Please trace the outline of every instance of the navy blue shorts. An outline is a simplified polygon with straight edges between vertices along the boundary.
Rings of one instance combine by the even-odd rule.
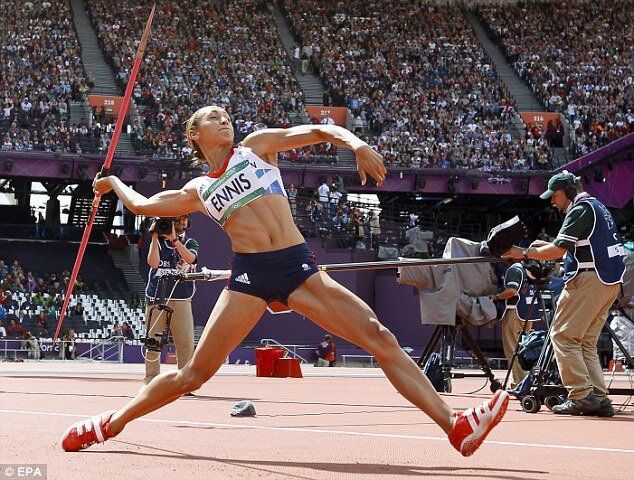
[[[305,242],[285,249],[259,253],[234,253],[231,264],[231,276],[227,282],[227,289],[247,294],[261,298],[270,304],[276,302],[286,305],[289,295],[311,276],[319,271],[314,254]]]

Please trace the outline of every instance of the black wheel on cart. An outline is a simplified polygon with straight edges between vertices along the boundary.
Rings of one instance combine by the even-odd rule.
[[[538,398],[533,396],[527,396],[522,398],[521,403],[523,410],[528,413],[538,413],[540,410],[542,405]]]
[[[555,395],[550,395],[552,396],[547,396],[544,400],[544,404],[548,409],[548,410],[552,411],[553,407],[557,406],[557,405],[561,404],[561,398]]]

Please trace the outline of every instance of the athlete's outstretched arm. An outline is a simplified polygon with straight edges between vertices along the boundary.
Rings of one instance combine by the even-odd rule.
[[[366,181],[366,174],[371,175],[379,185],[383,182],[387,171],[383,164],[382,156],[371,148],[368,144],[346,129],[335,125],[302,125],[285,129],[265,129],[252,133],[245,138],[241,145],[251,148],[256,155],[265,158],[269,155],[284,151],[320,143],[329,142],[337,146],[350,149],[355,153],[358,170],[364,185]]]
[[[126,185],[117,176],[110,176],[102,178],[96,178],[93,184],[93,189],[96,194],[103,195],[113,190],[129,210],[138,215],[168,217],[178,216],[202,210],[202,205],[195,189],[189,183],[179,190],[168,190],[160,192],[148,198],[142,195]]]

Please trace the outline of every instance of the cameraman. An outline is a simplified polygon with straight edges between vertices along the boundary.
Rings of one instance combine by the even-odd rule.
[[[155,219],[150,227],[151,241],[147,258],[147,262],[151,269],[148,275],[148,284],[146,288],[147,305],[146,310],[146,328],[150,327],[148,337],[155,338],[155,334],[161,334],[165,327],[167,314],[155,310],[152,320],[153,325],[149,326],[151,303],[160,298],[161,292],[157,291],[159,277],[165,273],[188,272],[194,271],[199,248],[198,242],[192,238],[186,237],[185,231],[190,225],[190,218],[186,215],[172,219]],[[181,282],[174,288],[174,280],[169,280],[166,286],[165,293],[168,297],[174,289],[167,306],[173,309],[173,314],[170,327],[178,357],[178,368],[181,369],[191,358],[194,348],[194,333],[191,300],[195,292],[194,282]],[[145,361],[146,373],[143,383],[147,385],[152,379],[160,373],[160,352],[148,350]],[[171,221],[171,231],[167,233],[157,233],[157,224],[167,221]]]
[[[548,190],[541,195],[541,199],[550,199],[553,206],[565,216],[562,227],[553,243],[538,240],[526,249],[515,246],[508,250],[502,257],[542,260],[555,260],[564,256],[564,278],[565,286],[558,301],[552,324],[552,341],[562,382],[568,390],[568,400],[552,409],[555,414],[614,416],[597,351],[597,342],[610,308],[618,296],[625,268],[623,261],[624,250],[617,232],[614,220],[605,206],[582,190],[581,183],[574,175],[565,171],[552,176],[548,184]]]
[[[532,326],[530,322],[540,319],[540,305],[534,305],[531,311],[532,301],[537,287],[529,281],[529,275],[522,264],[518,262],[510,265],[505,274],[503,283],[504,289],[501,293],[491,296],[491,300],[495,302],[505,300],[505,309],[501,318],[503,347],[504,353],[509,365],[513,362],[510,387],[512,389],[529,373],[522,369],[517,358],[513,361],[513,357],[518,345],[520,331],[529,332]],[[529,320],[524,327],[525,319]]]

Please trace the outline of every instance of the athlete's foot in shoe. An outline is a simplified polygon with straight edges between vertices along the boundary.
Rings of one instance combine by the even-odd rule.
[[[462,412],[458,412],[452,429],[448,436],[451,443],[463,456],[470,456],[478,449],[492,429],[499,423],[506,412],[509,400],[509,394],[503,390],[498,390],[491,399],[474,408],[470,408]]]
[[[97,443],[103,443],[110,438],[115,437],[118,433],[113,432],[110,423],[112,417],[115,411],[108,411],[96,416],[76,422],[67,429],[62,438],[62,447],[65,451],[69,451],[73,452],[85,449]]]

